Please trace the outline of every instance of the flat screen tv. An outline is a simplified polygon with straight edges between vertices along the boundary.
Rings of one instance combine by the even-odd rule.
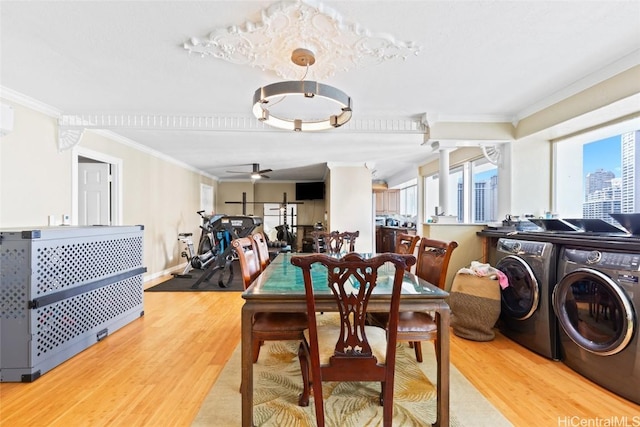
[[[296,183],[296,200],[309,200],[324,199],[324,182],[303,182],[299,183]]]

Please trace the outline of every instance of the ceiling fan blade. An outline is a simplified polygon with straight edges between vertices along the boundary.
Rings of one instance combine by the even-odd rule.
[[[266,169],[260,169],[259,163],[252,163],[252,171],[241,171],[227,170],[226,173],[239,174],[243,174],[252,177],[252,179],[257,179],[252,176],[257,175],[261,178],[268,179],[271,177],[265,174],[274,171],[270,168]]]

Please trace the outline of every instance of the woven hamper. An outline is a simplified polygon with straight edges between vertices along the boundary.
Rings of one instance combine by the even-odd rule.
[[[491,341],[495,336],[493,329],[499,317],[501,308],[501,294],[499,282],[486,277],[458,273],[454,278],[449,298],[449,304],[452,312],[451,323],[454,334],[463,338],[475,341]]]

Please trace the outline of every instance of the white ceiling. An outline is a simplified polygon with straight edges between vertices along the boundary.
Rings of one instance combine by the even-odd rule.
[[[251,170],[251,162],[272,170],[272,180],[322,180],[327,162],[368,163],[375,170],[374,179],[389,180],[425,161],[431,155],[419,131],[387,131],[392,125],[379,119],[405,121],[427,117],[446,121],[479,122],[514,122],[603,78],[638,64],[640,44],[640,1],[347,1],[305,2],[330,11],[345,24],[353,23],[373,34],[385,33],[399,41],[414,43],[421,47],[419,54],[337,73],[321,82],[340,88],[353,99],[353,121],[341,128],[317,133],[295,133],[257,127],[251,111],[253,93],[259,86],[283,80],[272,71],[188,53],[182,45],[193,37],[204,39],[213,30],[235,26],[242,27],[246,21],[260,22],[262,10],[278,2],[266,1],[0,1],[0,84],[4,97],[23,95],[52,107],[64,115],[105,114],[232,117],[248,123],[210,130],[110,129],[115,133],[223,180],[243,177],[226,170]],[[383,123],[379,133],[373,125],[363,130],[358,123]],[[291,52],[273,52],[287,62]]]

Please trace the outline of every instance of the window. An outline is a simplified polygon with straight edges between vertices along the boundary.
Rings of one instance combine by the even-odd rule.
[[[413,217],[417,216],[417,178],[401,184],[398,188],[400,191],[400,215],[408,217]]]
[[[640,130],[631,123],[621,126],[616,126],[554,143],[556,169],[554,213],[563,218],[596,218],[615,223],[608,213],[627,213],[640,212],[640,187],[638,183],[640,175]]]
[[[269,240],[273,241],[277,240],[277,233],[276,226],[284,224],[286,220],[289,230],[295,233],[296,229],[292,227],[297,224],[297,205],[293,204],[287,205],[287,209],[286,213],[280,204],[274,203],[264,203],[263,228]]]
[[[472,201],[472,222],[480,223],[493,222],[497,221],[498,213],[498,172],[497,167],[483,158],[475,161],[471,163],[472,171],[472,186],[473,190]]]
[[[457,217],[458,222],[475,223],[483,223],[496,221],[498,205],[498,175],[496,166],[483,158],[472,161],[466,162],[451,169],[448,174],[448,184],[447,188],[448,194],[445,207],[439,206],[440,201],[439,192],[439,173],[424,178],[425,206],[425,217],[428,218],[432,215],[438,214],[453,215]]]
[[[464,218],[465,201],[467,190],[465,186],[463,167],[457,167],[450,170],[447,176],[448,183],[447,188],[446,206],[440,206],[440,188],[439,181],[441,174],[435,174],[425,178],[425,216],[427,219],[434,215],[449,215],[456,216],[459,222],[463,222]]]

